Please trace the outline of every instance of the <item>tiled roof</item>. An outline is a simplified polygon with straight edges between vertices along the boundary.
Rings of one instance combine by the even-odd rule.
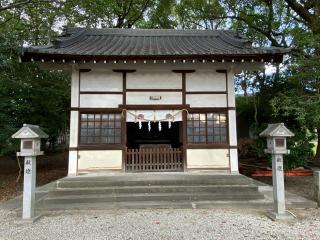
[[[206,57],[222,57],[226,58],[230,57],[261,57],[266,56],[270,57],[274,56],[282,59],[282,55],[288,52],[288,49],[271,47],[269,48],[258,48],[252,47],[252,43],[236,31],[226,30],[175,30],[153,29],[97,29],[75,28],[70,28],[50,45],[44,46],[35,46],[24,49],[24,58],[33,57],[68,57],[78,58],[103,57],[115,59],[151,57],[155,58],[178,57],[193,58]]]

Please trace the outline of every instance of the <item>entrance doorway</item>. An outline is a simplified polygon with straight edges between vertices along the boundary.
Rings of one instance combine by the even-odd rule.
[[[127,122],[127,141],[126,160],[125,167],[127,172],[141,172],[172,171],[183,171],[182,130],[182,122],[173,122],[170,127],[168,122],[161,122],[161,126],[159,129],[159,123],[150,123],[149,127],[147,122],[143,122],[141,128],[139,127],[139,123]]]

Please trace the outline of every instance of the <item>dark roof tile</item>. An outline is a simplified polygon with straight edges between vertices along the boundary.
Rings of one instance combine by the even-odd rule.
[[[46,46],[34,46],[25,49],[25,54],[30,56],[37,55],[54,57],[56,55],[62,56],[105,57],[116,57],[120,56],[137,57],[148,57],[155,56],[162,57],[169,56],[174,57],[185,56],[191,56],[204,57],[209,56],[240,57],[266,55],[282,55],[290,51],[284,48],[258,48],[252,47],[252,43],[235,31],[227,30],[171,30],[165,29],[161,30],[157,29],[98,29],[68,28],[67,31],[50,45]]]

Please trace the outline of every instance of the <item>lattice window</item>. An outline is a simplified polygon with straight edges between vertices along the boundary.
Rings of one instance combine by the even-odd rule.
[[[195,144],[216,144],[227,143],[227,118],[226,114],[222,113],[192,113],[188,114],[187,125],[187,135],[188,143]]]
[[[121,114],[113,113],[112,114],[108,113],[81,113],[80,120],[80,145],[88,145],[111,144],[121,144]]]

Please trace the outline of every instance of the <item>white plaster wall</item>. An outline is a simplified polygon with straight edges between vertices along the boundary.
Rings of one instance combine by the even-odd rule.
[[[122,150],[88,150],[84,151],[79,151],[78,168],[79,171],[82,170],[107,169],[113,170],[118,169],[122,169]]]
[[[80,97],[80,107],[85,108],[118,108],[118,104],[122,104],[122,94],[81,94]]]
[[[238,165],[238,154],[237,149],[230,149],[230,167],[231,173],[236,174],[240,173],[239,172]]]
[[[187,168],[229,168],[229,164],[228,149],[187,149]]]
[[[182,89],[182,78],[181,74],[174,73],[169,70],[169,69],[166,71],[139,71],[132,73],[128,73],[127,76],[127,89]]]
[[[143,105],[148,104],[152,105],[167,104],[182,104],[182,93],[180,92],[127,92],[127,104],[138,104]],[[150,100],[150,96],[161,96],[161,100]]]
[[[235,95],[234,78],[234,73],[233,71],[229,71],[227,74],[228,78],[228,106],[231,107],[235,107]]]
[[[224,73],[218,73],[214,71],[197,71],[193,73],[186,74],[186,91],[227,91],[226,86],[226,77]]]
[[[83,72],[81,73],[80,82],[80,91],[122,91],[123,88],[122,73],[116,73],[108,71],[92,71],[88,72]]]
[[[72,68],[71,79],[71,107],[78,107],[79,101],[79,72],[77,68],[75,67]]]
[[[237,137],[236,120],[236,111],[234,110],[228,110],[228,116],[229,134],[229,142],[231,146],[236,146],[237,144]]]
[[[237,135],[236,116],[236,111],[234,110],[228,110],[228,116],[229,134],[229,140],[230,146],[237,146]],[[234,173],[238,173],[238,153],[236,148],[231,148],[230,151],[230,164],[231,172]]]
[[[77,151],[70,150],[69,153],[68,170],[68,176],[75,176],[77,173],[77,166],[78,156]]]
[[[186,97],[186,102],[188,105],[189,103],[191,107],[227,107],[227,98],[226,94],[187,94]]]
[[[78,145],[78,132],[79,116],[79,112],[77,111],[71,111],[70,114],[70,132],[69,143],[69,147],[77,147]]]

